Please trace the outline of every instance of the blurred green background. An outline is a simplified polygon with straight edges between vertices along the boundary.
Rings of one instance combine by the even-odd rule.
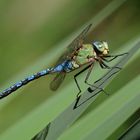
[[[0,2],[0,74],[0,87],[1,91],[16,82],[32,74],[41,70],[52,66],[74,37],[73,33],[79,29],[83,29],[85,24],[92,22],[93,28],[87,37],[86,41],[90,42],[94,40],[105,40],[109,42],[110,52],[114,53],[120,49],[124,52],[129,51],[123,48],[126,44],[128,45],[140,37],[140,0],[128,0],[124,1],[118,0],[110,1],[112,0],[83,0],[79,1],[67,0],[10,0],[12,1],[2,0]],[[12,138],[16,140],[27,140],[31,138],[49,122],[52,120],[70,104],[75,98],[76,93],[78,92],[73,80],[73,74],[68,74],[67,78],[58,91],[54,92],[50,91],[49,84],[53,76],[47,76],[37,80],[17,91],[15,93],[0,101],[0,140],[6,140]],[[106,89],[110,93],[112,94],[116,92],[140,75],[140,53],[138,53],[136,57],[127,65],[119,75],[120,78],[115,78]],[[115,132],[110,137],[116,138],[117,136],[135,120],[140,112],[138,111],[131,119],[122,125],[121,129]],[[105,95],[101,95],[94,104],[88,108],[81,118],[85,116],[104,101],[108,99]],[[98,73],[94,72],[95,79],[104,72],[101,69]],[[82,82],[84,79],[80,79],[83,90],[87,89]],[[93,83],[94,79],[90,78],[91,82]],[[108,10],[103,11],[107,6]],[[108,6],[113,2],[114,2],[110,7]]]

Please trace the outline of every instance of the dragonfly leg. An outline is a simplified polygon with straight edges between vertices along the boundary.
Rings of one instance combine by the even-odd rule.
[[[92,66],[90,65],[89,65],[86,67],[75,75],[74,74],[74,79],[79,91],[77,95],[77,99],[78,98],[81,92],[81,89],[76,78],[77,78],[78,74],[79,75],[90,67]]]
[[[96,87],[94,88],[99,89],[102,91],[107,95],[110,95],[102,88],[100,88],[89,83],[88,80],[94,65],[92,64],[89,68],[89,70],[86,76],[85,81],[86,84],[92,87]]]
[[[102,61],[103,62],[99,62],[101,68],[104,69],[111,69],[111,67],[106,64]]]
[[[111,67],[107,65],[107,64],[102,61],[99,61],[99,63],[102,69],[109,69],[116,68],[120,70],[121,70],[121,68],[116,66],[115,67]]]
[[[116,67],[111,67],[107,65],[107,64],[102,61],[99,61],[100,67],[103,69],[109,69],[116,68],[120,70],[122,69],[122,68],[115,66]],[[101,78],[96,81],[95,82],[95,83],[101,80],[103,77]],[[119,71],[115,72],[114,74],[118,72]]]
[[[110,62],[117,58],[117,57],[122,56],[128,54],[128,53],[118,54],[118,55],[108,55],[108,56],[103,56],[106,57],[106,58],[102,58],[103,60],[107,62]],[[112,59],[106,59],[107,57]],[[112,58],[111,57],[112,57]]]

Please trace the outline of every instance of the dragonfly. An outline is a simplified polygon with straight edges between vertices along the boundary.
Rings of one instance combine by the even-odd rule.
[[[84,43],[86,37],[92,25],[92,24],[87,25],[82,31],[68,46],[66,50],[63,54],[58,60],[54,66],[55,67],[48,68],[30,76],[14,84],[10,87],[0,92],[0,99],[1,99],[16,91],[18,89],[31,82],[32,81],[44,76],[47,75],[56,73],[56,75],[50,84],[50,86],[51,90],[56,91],[64,80],[67,73],[69,73],[77,69],[84,67],[81,71],[74,75],[74,80],[79,91],[77,94],[77,96],[78,98],[81,92],[81,89],[77,79],[77,76],[81,74],[83,72],[88,69],[88,73],[87,74],[84,82],[89,85],[91,85],[88,81],[89,78],[95,62],[98,62],[102,69],[108,69],[112,68],[105,63],[108,62],[109,62],[115,59],[120,56],[121,56],[127,53],[124,53],[116,55],[111,55],[109,54],[109,50],[108,43],[105,41],[94,41],[91,43]],[[104,91],[103,88],[102,91]]]

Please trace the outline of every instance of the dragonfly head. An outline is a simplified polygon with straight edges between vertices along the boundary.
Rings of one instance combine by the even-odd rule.
[[[108,43],[104,41],[96,41],[92,43],[93,46],[95,51],[97,54],[108,55],[109,53]]]

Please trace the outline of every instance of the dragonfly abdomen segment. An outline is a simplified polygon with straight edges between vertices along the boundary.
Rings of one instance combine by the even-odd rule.
[[[18,82],[12,86],[6,89],[2,92],[0,92],[0,98],[2,98],[9,95],[11,93],[15,91],[21,87],[32,81],[41,77],[48,74],[52,71],[52,68],[48,69],[47,69],[39,72],[26,78],[25,79]]]
[[[57,72],[63,72],[61,71],[69,72],[73,70],[74,69],[75,69],[73,66],[72,61],[68,60],[67,60],[62,63],[53,68],[52,72],[54,73]]]
[[[0,93],[0,99],[7,96],[21,87],[36,79],[37,79],[48,74],[50,74],[64,71],[69,72],[73,69],[72,66],[71,61],[64,61],[64,62],[60,64],[53,68],[49,68],[45,70],[39,72],[26,78],[25,79],[18,82],[12,86],[8,88],[1,92]]]

